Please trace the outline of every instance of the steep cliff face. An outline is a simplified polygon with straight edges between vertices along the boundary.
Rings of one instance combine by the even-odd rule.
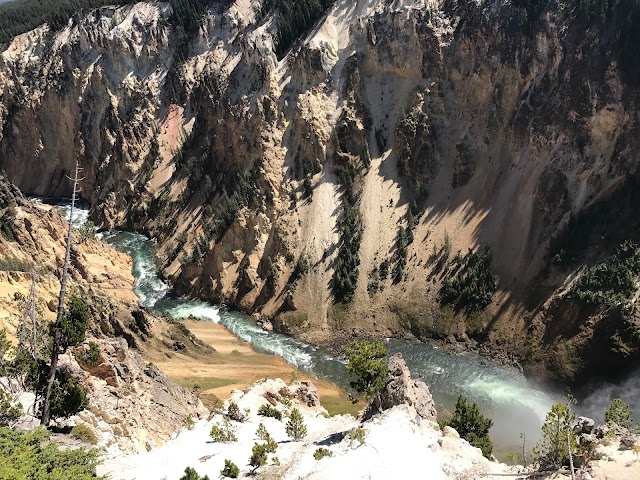
[[[581,3],[434,2],[422,0],[338,0],[280,61],[275,54],[280,17],[250,0],[239,0],[229,5],[213,4],[188,44],[175,40],[171,6],[161,3],[99,9],[83,17],[74,17],[66,29],[53,34],[43,27],[15,38],[2,54],[0,80],[3,96],[0,105],[0,166],[25,192],[66,195],[70,187],[64,176],[77,156],[85,168],[84,192],[93,204],[93,215],[105,228],[124,227],[145,231],[158,240],[165,271],[181,293],[209,298],[274,318],[277,327],[319,342],[335,339],[337,332],[385,334],[406,330],[420,336],[473,338],[543,366],[551,366],[568,347],[575,359],[586,358],[595,341],[579,329],[563,327],[562,315],[549,313],[548,301],[562,295],[577,266],[601,259],[616,247],[582,249],[584,254],[558,267],[549,260],[549,241],[574,216],[606,201],[635,177],[638,163],[638,103],[640,60],[633,46],[637,38],[638,5],[632,1],[591,6]],[[498,281],[494,295],[490,275],[482,294],[463,289],[466,279],[478,278],[479,258],[488,258]],[[582,313],[577,322],[598,323],[599,313]],[[599,224],[609,212],[597,208],[590,223]],[[443,285],[462,285],[453,296],[442,295]],[[490,245],[492,256],[473,255],[484,245]],[[565,375],[572,379],[581,369],[576,364]],[[458,298],[453,309],[442,298]],[[636,344],[625,358],[636,358]],[[529,355],[542,344],[543,355]]]

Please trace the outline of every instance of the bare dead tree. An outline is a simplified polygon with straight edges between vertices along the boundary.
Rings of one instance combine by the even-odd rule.
[[[47,426],[49,425],[51,418],[50,404],[52,387],[54,382],[57,369],[58,358],[60,353],[61,341],[61,330],[60,326],[61,320],[64,314],[65,296],[67,281],[73,230],[73,216],[78,193],[81,191],[77,184],[84,178],[78,178],[81,171],[78,160],[76,160],[75,174],[73,180],[73,191],[66,244],[66,249],[64,263],[62,268],[60,294],[59,295],[56,321],[52,328],[53,346],[52,345],[51,360],[43,404],[41,420],[42,425]]]
[[[570,466],[571,480],[575,480],[574,471],[573,457],[571,443],[571,428],[567,429],[568,452]]]

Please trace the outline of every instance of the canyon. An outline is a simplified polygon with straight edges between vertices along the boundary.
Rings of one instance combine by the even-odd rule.
[[[354,336],[435,338],[522,364],[530,375],[563,383],[580,383],[613,370],[621,374],[637,365],[639,321],[634,306],[626,313],[583,306],[568,294],[584,268],[609,257],[623,240],[638,238],[634,212],[638,159],[638,58],[633,46],[638,9],[634,2],[614,2],[598,16],[579,2],[526,5],[493,2],[439,2],[424,0],[380,0],[336,1],[283,55],[277,47],[280,16],[263,10],[261,2],[241,0],[211,5],[187,42],[173,33],[171,3],[144,3],[102,8],[73,16],[66,27],[54,33],[44,25],[14,38],[2,51],[0,62],[0,167],[21,190],[34,195],[69,195],[67,178],[77,158],[84,170],[83,194],[92,206],[91,217],[101,229],[128,229],[147,234],[157,242],[163,273],[180,294],[225,304],[270,321],[275,329],[319,345],[342,343]],[[497,283],[483,307],[470,312],[441,302],[441,288],[487,248]],[[578,235],[582,243],[565,259],[567,241]]]

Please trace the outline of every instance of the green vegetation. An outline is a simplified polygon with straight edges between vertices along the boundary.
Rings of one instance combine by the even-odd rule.
[[[231,478],[238,478],[240,471],[238,466],[229,459],[225,459],[224,467],[219,474],[224,477]]]
[[[262,416],[275,418],[278,420],[282,420],[282,413],[274,407],[270,405],[266,404],[261,406],[258,410],[258,415]]]
[[[86,480],[104,477],[97,477],[95,469],[98,463],[97,451],[86,451],[82,449],[75,449],[59,450],[56,442],[49,442],[47,431],[41,428],[29,432],[0,428],[0,478],[6,479],[63,480]]]
[[[246,419],[244,412],[242,412],[236,402],[230,400],[227,410],[227,417],[234,421],[241,422],[245,421]]]
[[[366,435],[366,431],[362,428],[352,428],[348,433],[349,440],[356,441],[361,445],[365,443]]]
[[[261,422],[258,427],[256,432],[256,436],[261,440],[266,442],[268,438],[271,438],[263,423]]]
[[[252,453],[249,461],[249,465],[253,468],[252,472],[255,472],[259,468],[266,465],[268,456],[267,448],[266,444],[261,444],[255,443],[252,449]]]
[[[23,411],[22,404],[14,401],[10,394],[0,387],[0,427],[13,427],[14,423],[23,415]]]
[[[128,3],[133,3],[132,0],[21,0],[8,2],[0,5],[0,43],[5,43],[15,36],[31,30],[44,23],[48,23],[52,31],[56,31],[66,26],[73,14],[81,10],[86,11],[106,5],[122,5]]]
[[[357,205],[352,205],[347,201],[344,206],[343,216],[340,226],[340,233],[341,241],[338,253],[333,279],[333,288],[335,301],[341,303],[347,303],[351,302],[357,286],[358,274],[358,268],[360,263],[359,252],[363,231],[362,218]]]
[[[222,424],[213,425],[210,432],[210,437],[214,443],[232,443],[238,440],[236,433],[236,428],[234,427],[229,419],[225,417],[222,422]]]
[[[81,344],[85,339],[86,331],[91,317],[91,313],[89,305],[83,298],[76,295],[72,295],[68,302],[65,314],[62,316],[58,326],[59,332],[59,340],[60,348],[64,350],[71,346],[75,346]]]
[[[550,263],[558,267],[564,268],[583,262],[588,256],[590,245],[598,245],[598,251],[611,252],[627,239],[637,239],[637,233],[640,228],[640,218],[636,214],[637,206],[640,202],[640,183],[634,178],[630,178],[615,192],[583,210],[576,215],[572,214],[564,227],[550,241],[547,258]]]
[[[318,461],[326,457],[330,457],[332,456],[332,452],[328,449],[323,447],[319,447],[314,451],[313,455],[314,459]]]
[[[87,366],[91,368],[95,368],[100,364],[101,360],[101,352],[99,346],[95,342],[91,341],[88,344],[88,348],[80,353],[77,358],[80,363]]]
[[[210,480],[208,476],[200,476],[195,469],[191,467],[187,467],[185,470],[183,477],[182,475],[179,480]]]
[[[85,221],[80,227],[75,228],[75,232],[77,236],[79,243],[84,243],[88,240],[94,237],[96,232],[96,228],[95,224],[90,220]]]
[[[295,41],[307,32],[329,7],[332,6],[335,0],[265,0],[262,7],[264,14],[275,11],[277,14],[278,33],[276,39],[276,52],[280,60],[283,57]]]
[[[534,449],[534,454],[542,464],[546,466],[559,467],[565,464],[569,458],[569,452],[568,447],[571,446],[572,452],[576,452],[578,447],[573,427],[576,417],[571,405],[575,403],[574,397],[568,396],[565,402],[559,402],[553,405],[551,411],[547,413],[542,429],[542,438]]]
[[[291,292],[295,291],[297,284],[298,280],[305,276],[309,272],[310,268],[310,262],[308,257],[306,253],[302,252],[298,257],[293,271],[290,277],[287,282],[287,287]]]
[[[490,458],[493,448],[491,440],[489,436],[489,430],[493,424],[492,420],[484,416],[480,411],[476,403],[470,403],[463,396],[459,396],[456,404],[454,413],[451,419],[442,423],[442,426],[448,425],[456,430],[460,435],[472,445],[480,449],[485,457]]]
[[[350,342],[347,346],[347,350],[348,363],[345,368],[351,375],[357,378],[349,384],[358,392],[364,394],[366,398],[371,398],[378,394],[379,390],[384,386],[387,374],[386,362],[388,354],[387,348],[380,342],[376,340],[370,341],[364,340],[357,342]]]
[[[9,199],[7,202],[0,206],[0,235],[10,242],[15,241],[14,226],[15,228],[15,221],[17,214],[17,205],[14,199]]]
[[[77,379],[71,378],[66,378],[58,371],[52,387],[50,406],[51,418],[67,418],[80,412],[85,409],[88,405],[87,391]]]
[[[92,444],[96,445],[98,440],[93,430],[85,424],[78,424],[72,428],[71,432],[71,436],[86,443]]]
[[[493,295],[497,288],[497,278],[491,269],[491,262],[492,256],[490,247],[486,246],[481,252],[469,252],[458,266],[446,274],[437,298],[441,306],[452,305],[458,310],[464,309],[468,314],[483,310],[491,303]]]
[[[616,397],[605,412],[605,423],[614,424],[624,428],[631,428],[631,420],[632,412],[628,405],[619,398]]]
[[[267,449],[267,453],[274,453],[277,449],[277,444],[266,429],[263,423],[260,423],[258,428],[256,432],[256,436],[265,443]]]
[[[640,273],[640,247],[629,240],[620,245],[614,254],[602,262],[587,268],[573,284],[568,295],[585,304],[601,307],[612,307],[627,304],[630,299],[636,291],[636,278]]]
[[[289,420],[286,424],[285,429],[286,433],[295,441],[301,441],[307,434],[307,429],[304,423],[303,416],[297,408],[293,408],[289,416]]]
[[[408,210],[404,218],[407,226],[399,225],[398,227],[395,245],[395,263],[392,274],[393,282],[397,284],[404,279],[404,272],[406,265],[409,245],[413,243],[414,239],[414,230],[417,225],[418,217],[415,216],[413,212],[417,207],[414,206]]]
[[[15,257],[6,257],[1,259],[0,260],[0,271],[6,271],[29,272],[33,272],[35,268],[34,263],[27,260],[22,260]]]
[[[57,370],[58,356],[66,352],[69,347],[76,346],[82,343],[85,339],[86,332],[91,316],[90,307],[84,299],[76,295],[72,295],[68,301],[66,309],[52,329],[54,335],[51,350],[51,356],[49,364],[42,358],[29,354],[22,348],[21,358],[26,362],[24,366],[27,372],[28,385],[35,391],[38,405],[38,411],[42,419],[42,423],[47,426],[51,418],[66,418],[83,410],[88,404],[86,391],[77,379],[68,377],[62,372]]]

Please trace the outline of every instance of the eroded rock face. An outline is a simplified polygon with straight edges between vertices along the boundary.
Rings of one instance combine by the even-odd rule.
[[[381,410],[387,410],[395,406],[405,404],[414,407],[418,415],[425,420],[435,421],[437,418],[437,413],[434,402],[427,385],[422,381],[412,379],[410,372],[402,355],[399,353],[394,355],[389,359],[388,366],[388,376],[385,385],[379,395],[379,404],[378,399],[374,398],[363,412],[362,416],[365,420],[370,418]]]
[[[100,348],[102,358],[96,367],[80,366],[72,355],[61,356],[60,366],[71,375],[80,379],[89,392],[89,408],[68,420],[69,425],[81,421],[91,426],[98,436],[98,445],[111,451],[115,449],[128,453],[144,451],[164,443],[182,428],[187,418],[202,419],[208,415],[208,411],[195,395],[174,383],[159,369],[145,363],[139,354],[129,349],[124,339],[111,340],[94,339]]]

